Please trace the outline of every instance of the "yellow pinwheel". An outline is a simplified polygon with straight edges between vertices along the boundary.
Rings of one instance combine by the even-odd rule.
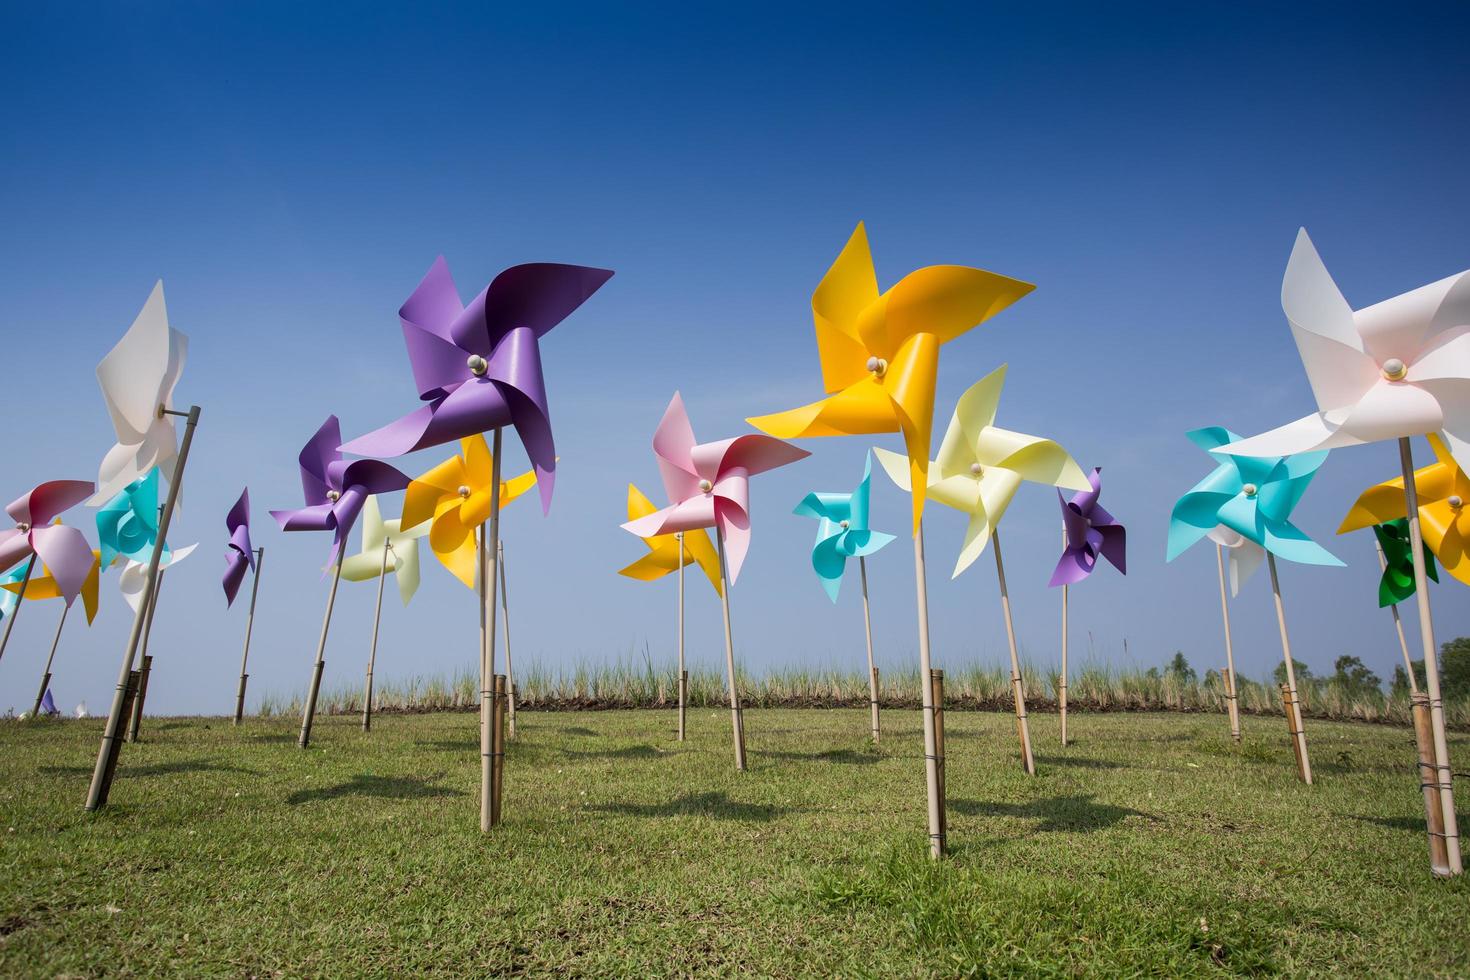
[[[1458,465],[1438,435],[1430,434],[1428,438],[1436,460],[1433,464],[1413,471],[1423,541],[1448,572],[1465,584],[1470,585],[1470,509],[1470,477]],[[1398,477],[1370,488],[1359,497],[1338,529],[1339,534],[1407,517],[1403,477]]]
[[[83,600],[87,620],[89,625],[93,622],[98,608],[101,564],[100,551],[92,549],[93,562],[82,587],[80,594]],[[27,600],[39,600],[60,598],[64,595],[48,566],[42,565],[43,573],[40,577],[33,577],[25,587],[23,598]],[[0,587],[13,594],[20,593],[21,588],[19,580],[0,582]]]
[[[927,469],[927,497],[971,516],[953,576],[957,577],[980,556],[1023,480],[1081,491],[1091,489],[1086,475],[1072,457],[1055,441],[996,427],[994,422],[1007,368],[1003,365],[971,387],[960,397],[942,442],[938,457]],[[876,456],[893,482],[904,490],[912,490],[911,471],[903,456],[877,448]]]
[[[864,225],[860,224],[813,294],[812,306],[826,398],[798,409],[747,419],[753,426],[777,437],[792,438],[901,432],[905,442],[911,486],[927,486],[933,410],[940,346],[977,326],[1030,292],[1034,285],[978,269],[953,265],[929,266],[910,273],[887,291],[880,294]],[[914,527],[917,532],[925,494],[913,494]]]
[[[475,530],[489,519],[494,485],[492,456],[483,434],[460,439],[461,454],[450,457],[411,482],[406,490],[400,526],[405,533],[427,520],[431,520],[428,538],[432,550],[445,567],[471,589],[477,587]],[[499,500],[501,509],[536,485],[536,472],[529,471],[499,484]]]
[[[717,593],[722,594],[718,555],[705,529],[683,532],[682,555],[678,534],[668,533],[642,538],[650,552],[621,570],[618,574],[644,581],[651,581],[679,570],[682,565],[698,564]],[[631,482],[628,487],[627,518],[631,521],[653,514],[659,509]]]

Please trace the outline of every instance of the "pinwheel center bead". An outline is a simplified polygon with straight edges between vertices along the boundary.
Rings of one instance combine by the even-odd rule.
[[[1458,510],[1462,508],[1463,504],[1463,499],[1458,495],[1453,495],[1448,498],[1447,502],[1452,509]]]
[[[1385,379],[1391,381],[1400,381],[1407,375],[1407,365],[1400,358],[1389,358],[1382,365],[1382,374]]]
[[[21,533],[27,533],[31,530],[31,526],[29,523],[19,522],[16,526]]]
[[[473,354],[467,360],[467,365],[469,369],[475,376],[480,377],[485,375],[488,369],[488,363],[485,358],[477,354]]]
[[[711,492],[713,486],[711,481],[707,479],[700,479],[698,486],[701,492],[707,494]]]
[[[874,356],[869,358],[866,364],[867,370],[881,378],[886,372],[889,363],[884,359],[879,357]]]
[[[335,490],[328,490],[326,494],[327,499],[333,502],[339,501],[341,495],[339,491]]]
[[[1242,491],[1246,497],[1254,498],[1258,492],[1258,487],[1252,483],[1247,483],[1242,487]]]
[[[468,498],[471,492],[470,488],[466,485],[460,485],[457,490],[458,495],[462,498]]]
[[[983,467],[981,463],[976,462],[971,464],[970,471],[973,475],[978,476],[983,475]]]
[[[848,520],[843,520],[839,522],[840,526],[845,529],[850,527],[850,523]]]

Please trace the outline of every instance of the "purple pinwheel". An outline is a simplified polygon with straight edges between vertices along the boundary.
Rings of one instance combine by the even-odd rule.
[[[1092,574],[1100,555],[1112,563],[1121,573],[1126,574],[1126,530],[1097,502],[1100,495],[1100,468],[1095,468],[1088,476],[1091,490],[1076,492],[1068,502],[1058,490],[1064,522],[1066,541],[1065,548],[1049,584],[1053,586],[1076,584]]]
[[[249,533],[249,499],[247,486],[227,515],[225,523],[230,534],[226,557],[227,564],[222,583],[228,607],[232,604],[243,581],[247,568],[255,569],[255,556]]]
[[[414,377],[424,406],[390,424],[341,446],[343,451],[364,456],[393,457],[509,425],[515,426],[536,473],[544,510],[549,510],[556,459],[539,350],[539,339],[578,308],[614,274],[609,270],[550,263],[523,264],[504,270],[467,306],[463,306],[445,260],[439,257],[399,313]]]
[[[58,590],[69,606],[83,588],[95,561],[93,551],[82,532],[74,527],[51,524],[53,519],[63,512],[89,498],[97,489],[91,481],[46,481],[7,506],[6,511],[16,524],[14,528],[0,531],[0,572],[37,555],[50,571]]]
[[[270,511],[284,531],[308,531],[333,530],[334,538],[328,564],[335,564],[367,497],[372,494],[385,493],[406,489],[411,479],[389,464],[373,459],[345,461],[337,447],[341,442],[339,420],[331,414],[300,452],[299,461],[306,506],[302,509]]]

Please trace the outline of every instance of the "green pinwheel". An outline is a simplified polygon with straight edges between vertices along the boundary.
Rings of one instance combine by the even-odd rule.
[[[1373,530],[1384,557],[1385,565],[1379,586],[1379,604],[1381,608],[1404,602],[1416,593],[1412,553],[1407,518],[1400,518],[1373,526]],[[1426,574],[1431,581],[1439,582],[1436,564],[1427,542],[1421,542]]]

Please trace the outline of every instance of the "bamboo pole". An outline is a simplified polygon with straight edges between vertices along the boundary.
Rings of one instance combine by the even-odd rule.
[[[1233,659],[1233,649],[1228,604],[1223,546],[1217,542],[1216,547],[1217,564],[1225,642],[1226,664],[1225,683],[1228,713],[1232,739],[1238,744],[1241,740],[1241,730],[1238,703],[1237,682]]]
[[[141,649],[140,678],[137,692],[133,703],[127,737],[127,742],[134,743],[138,741],[153,657],[149,652],[151,637],[151,630],[167,568],[160,569],[145,623]]]
[[[1438,785],[1447,863],[1448,875],[1458,875],[1463,871],[1456,815],[1453,798],[1452,773],[1448,749],[1437,654],[1430,608],[1411,446],[1409,438],[1400,438],[1399,445],[1404,486],[1422,644],[1423,648],[1435,768],[1434,775]]]
[[[1282,644],[1287,678],[1285,696],[1292,709],[1287,714],[1288,729],[1293,741],[1293,747],[1298,762],[1299,776],[1306,784],[1311,785],[1313,781],[1304,727],[1301,722],[1299,697],[1290,645],[1274,555],[1268,551],[1266,555]]]
[[[391,548],[391,538],[385,538],[376,599],[369,658],[366,671],[363,707],[362,728],[364,732],[370,732],[372,709],[374,668],[379,632],[382,602],[388,567],[388,559]]]
[[[1389,606],[1399,642],[1410,689],[1411,695],[1416,695],[1420,693],[1399,611],[1396,602]],[[1387,566],[1384,552],[1375,534],[1374,541],[1381,573],[1386,571]]]
[[[729,600],[730,584],[726,561],[723,531],[717,525],[716,530],[722,586],[722,605],[726,651],[727,678],[736,769],[743,772],[746,768],[746,756],[743,727],[743,716],[737,686]]]
[[[514,682],[508,607],[508,596],[507,577],[503,546],[503,542],[497,542],[503,639],[505,647],[505,656],[507,667],[506,675],[507,691],[506,689],[509,737],[514,738],[516,734],[516,690]]]
[[[1429,849],[1432,873],[1441,877],[1450,875],[1441,801],[1434,754],[1429,699],[1427,695],[1416,692],[1411,695],[1412,715],[1416,738],[1420,782],[1424,800]]]
[[[192,406],[186,414],[160,407],[160,414],[187,416],[185,434],[181,442],[160,525],[145,577],[143,602],[135,616],[120,667],[120,673],[104,731],[85,807],[89,811],[95,811],[106,803],[120,750],[118,743],[122,737],[128,698],[128,688],[141,636],[145,609],[151,603],[161,556],[177,500],[194,434],[200,415],[199,406]]]
[[[16,605],[12,610],[10,616],[6,618],[4,631],[0,638],[0,657],[2,657],[19,611],[22,605],[27,587],[38,557],[33,552],[26,564],[26,568],[17,593]]]
[[[505,727],[509,685],[505,675],[494,675],[491,712],[491,788],[489,821],[492,828],[502,823],[502,808],[506,735]]]
[[[342,563],[339,559],[335,567],[325,612],[307,698],[303,713],[302,725],[297,745],[304,750],[309,746],[315,711],[324,669],[324,652],[337,591],[340,580]]]
[[[481,734],[481,832],[487,832],[499,822],[499,805],[496,796],[499,762],[495,754],[499,728],[496,714],[498,703],[495,685],[504,678],[492,674],[495,662],[496,600],[498,568],[502,447],[502,428],[496,428],[493,433],[491,486],[496,489],[491,498],[488,538],[483,546],[482,605],[484,612],[484,649],[481,678],[482,729]]]
[[[878,669],[875,665],[871,624],[867,576],[864,556],[859,555],[859,562],[869,679],[870,722],[872,739],[875,744],[880,741],[880,727],[879,704]]]
[[[37,717],[41,709],[41,705],[52,678],[52,668],[62,632],[70,606],[64,604],[43,673],[41,681],[31,713],[32,718]]]
[[[1058,693],[1060,722],[1060,737],[1062,748],[1067,747],[1069,741],[1067,728],[1068,686],[1068,656],[1069,644],[1068,640],[1069,584],[1064,583],[1062,589],[1061,648],[1061,669]],[[1064,551],[1067,544],[1066,524],[1064,520],[1062,531]]]
[[[677,741],[684,742],[686,737],[686,722],[688,675],[685,667],[684,624],[685,587],[684,578],[684,532],[680,531],[676,534],[679,550],[678,585],[677,637],[678,681],[678,730]]]
[[[245,634],[244,647],[242,654],[241,671],[237,692],[234,722],[236,726],[240,725],[243,716],[247,681],[248,680],[247,665],[261,567],[263,563],[264,546],[256,549],[256,558],[252,580],[252,589]]]
[[[104,799],[109,794],[121,749],[123,738],[116,737],[106,744],[108,754],[108,765],[104,774],[100,792]],[[137,670],[131,670],[124,686],[124,692],[121,704],[122,715],[130,715],[132,702],[137,692],[141,673]]]
[[[946,764],[944,716],[944,673],[942,669],[930,670],[931,696],[934,707],[934,717],[936,756],[936,766],[938,773],[940,797],[944,798],[946,791]],[[947,813],[941,807],[940,818],[940,834],[947,839]]]
[[[1029,775],[1035,775],[1036,771],[1030,736],[1024,689],[999,539],[997,529],[993,529],[991,535],[1008,641],[1012,675],[1011,676],[1018,734],[1021,746],[1023,769]]]
[[[936,860],[945,854],[947,842],[943,783],[940,777],[935,714],[932,685],[921,683],[922,718],[926,772],[927,818],[930,858]],[[917,611],[920,669],[921,679],[931,677],[932,664],[929,627],[925,559],[922,521],[919,521],[914,535]]]

